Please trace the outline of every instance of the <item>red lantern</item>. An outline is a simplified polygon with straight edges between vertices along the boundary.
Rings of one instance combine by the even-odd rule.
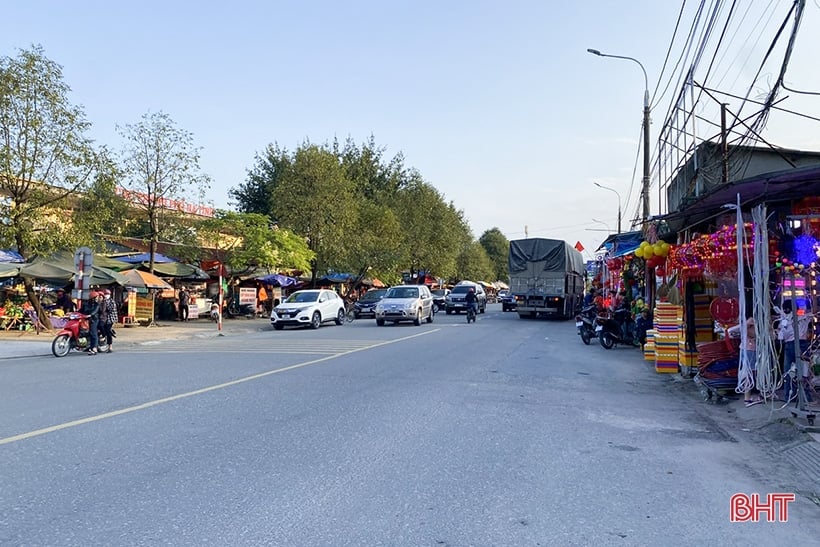
[[[665,277],[666,273],[666,271],[664,267],[663,266],[656,268],[656,275],[661,277]]]

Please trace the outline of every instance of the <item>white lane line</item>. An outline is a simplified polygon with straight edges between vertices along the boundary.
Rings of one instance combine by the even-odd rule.
[[[8,444],[82,425],[146,409],[163,404],[211,392],[276,374],[316,364],[354,353],[412,339],[436,332],[440,329],[433,329],[424,332],[392,340],[376,343],[371,346],[354,349],[340,353],[256,374],[231,381],[163,398],[118,410],[55,425],[5,438],[0,438],[0,445]]]

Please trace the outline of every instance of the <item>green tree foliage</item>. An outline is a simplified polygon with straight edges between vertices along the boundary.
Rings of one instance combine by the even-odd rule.
[[[259,156],[245,183],[230,191],[240,211],[265,213],[285,227],[307,237],[311,248],[315,251],[314,277],[330,269],[397,282],[401,270],[428,271],[437,276],[450,278],[455,275],[459,249],[473,238],[462,214],[414,170],[406,167],[401,153],[385,161],[385,149],[377,146],[372,136],[360,146],[348,139],[341,146],[337,141],[328,147],[304,143],[292,154],[272,144]]]
[[[234,201],[238,211],[248,213],[256,213],[271,216],[273,212],[273,204],[272,199],[274,190],[285,173],[291,169],[292,159],[288,152],[275,143],[268,146],[263,155],[257,154],[254,167],[248,173],[248,177],[245,182],[234,188],[229,189],[229,195]]]
[[[97,154],[90,139],[85,134],[90,126],[81,108],[72,104],[68,97],[70,89],[63,79],[61,67],[46,57],[40,46],[20,51],[18,57],[0,57],[0,196],[0,205],[0,246],[14,246],[26,260],[37,254],[46,254],[78,243],[76,234],[57,210],[68,206],[68,198],[85,189],[94,174],[97,163]],[[27,296],[40,315],[44,316],[31,279],[24,279]]]
[[[100,166],[89,188],[78,199],[72,215],[73,227],[75,231],[82,235],[88,246],[97,251],[102,251],[104,247],[104,242],[100,235],[109,235],[120,236],[125,234],[129,226],[131,210],[126,200],[116,193],[118,175],[115,164],[103,155]]]
[[[272,224],[267,216],[254,213],[239,213],[230,211],[216,210],[214,218],[203,220],[198,229],[198,235],[203,244],[217,252],[216,258],[229,267],[232,273],[240,276],[261,269],[271,272],[290,270],[308,271],[315,255],[308,247],[304,238]]]
[[[311,269],[313,280],[320,273],[344,263],[346,258],[347,241],[355,236],[357,212],[354,185],[346,176],[338,158],[327,148],[307,143],[295,151],[290,169],[285,171],[273,189],[272,198],[273,207],[272,216],[283,227],[306,237],[308,246],[316,255]]]
[[[484,249],[492,265],[493,271],[492,281],[500,280],[507,281],[509,276],[508,271],[509,241],[496,226],[485,231],[479,239],[479,242]]]
[[[209,177],[201,172],[199,167],[200,149],[194,146],[192,134],[178,127],[166,113],[160,112],[144,114],[140,122],[118,128],[124,140],[120,169],[124,176],[123,185],[127,190],[124,197],[141,210],[147,223],[150,259],[150,271],[154,272],[154,257],[163,225],[179,223],[179,216],[174,209],[185,197],[190,203],[192,195],[200,204],[210,183]]]
[[[463,246],[457,258],[457,276],[458,280],[487,281],[491,280],[495,273],[493,265],[483,246],[478,241],[471,241]]]
[[[457,274],[455,260],[461,246],[472,239],[469,229],[460,211],[456,210],[454,206],[445,202],[443,196],[431,185],[425,182],[417,172],[413,172],[413,179],[397,193],[395,207],[404,233],[401,247],[404,267],[410,270],[411,274],[420,271],[429,272],[442,277],[450,277]]]

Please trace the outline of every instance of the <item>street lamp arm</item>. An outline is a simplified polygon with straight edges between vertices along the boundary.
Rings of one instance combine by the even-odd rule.
[[[645,106],[649,106],[648,76],[644,66],[640,61],[632,57],[627,56],[623,56],[603,53],[596,49],[588,48],[587,51],[592,54],[603,57],[608,57],[612,58],[629,60],[635,62],[642,70],[645,81],[645,96],[644,98]]]

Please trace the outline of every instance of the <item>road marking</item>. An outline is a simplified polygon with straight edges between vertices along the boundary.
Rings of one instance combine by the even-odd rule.
[[[339,357],[378,347],[389,345],[437,332],[439,328],[396,339],[377,343],[370,346],[357,348],[277,369],[255,374],[227,382],[155,400],[118,410],[60,424],[0,439],[0,445],[8,444],[82,425],[150,408],[156,406],[230,387],[272,375],[324,362]]]
[[[265,341],[261,347],[247,347],[245,342],[237,341],[235,346],[222,340],[213,339],[218,343],[213,345],[203,344],[203,340],[184,340],[170,341],[166,344],[158,345],[142,345],[125,348],[118,353],[124,354],[151,353],[187,353],[193,350],[207,351],[209,353],[250,353],[319,354],[333,355],[343,352],[373,347],[373,340],[320,340],[298,339],[286,339],[271,341]]]

